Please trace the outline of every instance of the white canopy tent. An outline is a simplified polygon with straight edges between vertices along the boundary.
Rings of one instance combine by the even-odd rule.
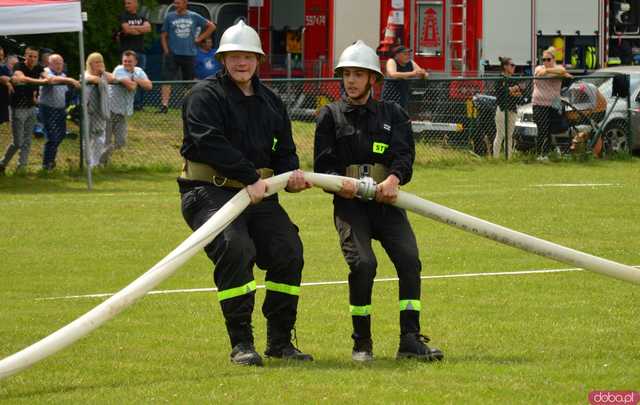
[[[79,32],[79,47],[80,65],[83,93],[84,95],[84,46],[81,2],[77,0],[0,0],[0,35],[21,35],[51,33],[74,32]],[[82,108],[83,113],[82,128],[84,140],[84,145],[88,145],[87,139],[88,135],[86,108]],[[91,171],[87,164],[87,179],[89,190],[92,186]],[[85,147],[85,162],[86,160],[87,152]]]
[[[82,32],[82,27],[81,10],[80,1],[70,0],[0,0],[0,35],[15,35],[68,32]]]

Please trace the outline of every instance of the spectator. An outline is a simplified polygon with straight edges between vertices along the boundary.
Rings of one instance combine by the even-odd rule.
[[[53,50],[49,48],[41,48],[39,54],[39,63],[43,68],[43,69],[49,66],[49,58],[50,56],[53,52]]]
[[[75,79],[66,77],[64,71],[64,61],[62,56],[54,53],[48,57],[48,66],[44,72],[44,76],[49,78],[51,85],[40,87],[39,108],[43,121],[45,132],[47,138],[44,146],[43,157],[43,170],[51,170],[55,168],[56,164],[56,156],[58,147],[66,135],[66,94],[68,90],[68,86],[73,86],[78,90],[81,84]]]
[[[43,123],[44,119],[38,105],[36,105],[36,123],[33,130],[34,136],[37,138],[42,138],[46,137],[46,133],[45,128]],[[42,68],[45,69],[49,66],[49,58],[53,51],[49,48],[41,48],[39,54],[39,63]]]
[[[107,163],[111,153],[113,150],[122,148],[126,144],[127,130],[127,117],[132,115],[134,110],[134,98],[136,93],[136,89],[140,87],[147,91],[151,90],[152,84],[143,69],[137,66],[136,52],[132,50],[127,50],[122,55],[122,64],[117,66],[113,72],[114,82],[120,84],[110,85],[110,108],[111,112],[106,141],[106,151],[102,157],[102,163]]]
[[[197,53],[196,44],[208,37],[215,31],[216,25],[198,14],[187,9],[188,0],[174,0],[175,11],[168,13],[162,26],[161,41],[163,52],[163,79],[168,81],[175,80],[194,80],[194,73],[195,57]],[[171,85],[163,85],[161,89],[161,105],[158,112],[167,114],[171,90]]]
[[[217,49],[213,47],[213,39],[210,37],[206,37],[197,51],[195,67],[195,77],[200,80],[216,74],[222,67],[220,63],[216,60],[215,55]]]
[[[385,80],[382,92],[382,99],[388,101],[394,101],[401,105],[406,111],[408,107],[409,95],[409,84],[405,79],[416,78],[428,78],[428,73],[412,60],[410,54],[413,51],[401,45],[393,49],[392,53],[392,57],[387,60],[386,67],[386,73],[389,80]]]
[[[558,114],[556,110],[552,107],[553,103],[559,98],[562,84],[562,78],[571,78],[572,76],[567,72],[563,66],[556,65],[555,56],[556,48],[550,47],[543,52],[542,59],[543,64],[536,67],[534,71],[534,77],[539,78],[557,78],[555,79],[534,79],[532,100],[533,110],[533,118],[537,128],[537,134],[536,149],[541,159],[544,159],[551,149],[551,137],[550,124],[554,115]]]
[[[9,107],[10,97],[13,92],[13,87],[11,83],[11,73],[10,69],[5,65],[6,61],[4,49],[0,46],[0,124],[4,123],[9,121]]]
[[[106,71],[103,56],[96,52],[91,54],[87,57],[85,75],[86,82],[91,85],[86,86],[86,93],[84,99],[87,107],[89,128],[88,163],[89,167],[96,167],[100,162],[100,158],[105,151],[106,135],[106,129],[110,114],[108,87],[108,83],[113,82],[113,75]]]
[[[16,152],[20,150],[17,172],[26,171],[31,145],[31,139],[36,119],[35,101],[39,85],[49,84],[49,78],[41,78],[44,70],[38,63],[38,49],[28,45],[25,50],[25,61],[16,63],[14,69],[12,80],[15,90],[10,101],[11,109],[12,143],[8,146],[3,157],[0,161],[0,173],[3,173],[6,167],[10,162]]]
[[[138,12],[138,0],[125,0],[124,5],[125,11],[121,14],[120,19],[121,31],[119,37],[121,54],[128,50],[136,51],[137,65],[142,70],[146,70],[146,55],[144,51],[144,34],[151,32],[151,26],[147,19]],[[144,95],[142,89],[138,88],[135,95],[134,104],[134,109],[138,110],[142,108]]]
[[[505,117],[506,119],[507,130],[506,132],[508,156],[509,158],[513,150],[513,134],[517,113],[517,106],[519,98],[522,96],[522,91],[518,84],[511,78],[515,71],[516,66],[510,57],[499,57],[502,71],[501,72],[503,79],[496,82],[497,86],[495,90],[497,102],[497,108],[495,117],[496,133],[493,144],[493,158],[499,158],[505,137]]]
[[[15,55],[13,54],[6,56],[6,65],[10,72],[13,74],[14,66],[19,62],[19,58]]]

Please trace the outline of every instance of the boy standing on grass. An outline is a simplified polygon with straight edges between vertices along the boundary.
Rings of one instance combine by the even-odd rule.
[[[371,244],[372,239],[379,240],[395,266],[399,279],[400,342],[396,358],[415,358],[421,361],[441,360],[444,353],[425,344],[430,340],[420,333],[421,285],[420,273],[421,267],[416,240],[405,211],[387,204],[396,202],[399,186],[410,182],[415,154],[413,135],[407,113],[396,103],[374,100],[371,96],[371,86],[383,79],[377,54],[361,40],[343,50],[334,74],[341,77],[345,95],[341,100],[324,107],[319,114],[315,135],[314,156],[314,170],[319,173],[336,174],[355,178],[343,182],[342,189],[334,195],[334,222],[339,235],[342,252],[349,267],[349,298],[354,340],[352,359],[358,362],[373,361],[371,326],[371,298],[377,263]],[[357,181],[372,181],[376,181],[375,202],[359,198]]]
[[[262,366],[262,359],[255,349],[252,328],[252,315],[255,299],[256,284],[253,275],[254,263],[266,271],[265,281],[266,295],[262,308],[267,324],[267,341],[266,356],[296,361],[311,361],[313,357],[297,349],[291,342],[291,333],[295,325],[303,264],[302,245],[297,229],[279,203],[277,194],[265,198],[267,186],[264,178],[294,170],[285,189],[290,192],[298,192],[310,187],[300,170],[289,118],[282,100],[264,85],[255,74],[259,63],[264,57],[258,33],[241,20],[223,33],[216,56],[223,63],[224,71],[195,85],[185,100],[183,107],[184,138],[180,152],[186,161],[179,180],[183,217],[194,231],[202,225],[244,187],[253,203],[204,249],[215,265],[213,277],[218,290],[217,294],[224,317],[232,349],[229,357],[234,364]]]

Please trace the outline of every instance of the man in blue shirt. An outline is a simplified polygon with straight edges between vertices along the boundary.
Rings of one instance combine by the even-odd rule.
[[[202,46],[198,48],[195,66],[195,75],[198,80],[202,80],[209,76],[215,75],[222,67],[220,63],[216,60],[215,55],[217,48],[213,48],[213,39],[209,37],[202,42]]]
[[[162,26],[161,41],[163,52],[163,79],[168,81],[173,80],[193,80],[194,74],[195,57],[197,53],[196,44],[208,37],[215,31],[216,25],[198,14],[188,10],[188,0],[174,0],[175,11],[168,13]],[[163,85],[161,91],[161,105],[159,113],[167,113],[171,90],[171,85]]]

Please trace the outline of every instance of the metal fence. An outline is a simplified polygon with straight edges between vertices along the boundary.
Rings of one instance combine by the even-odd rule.
[[[540,106],[531,104],[535,81],[529,77],[517,77],[506,79],[501,77],[459,78],[395,81],[389,80],[374,89],[374,96],[404,103],[411,119],[416,143],[416,163],[421,164],[444,161],[454,163],[487,158],[542,157],[603,149],[616,150],[629,149],[628,127],[624,128],[619,139],[611,140],[601,136],[602,124],[611,95],[610,77],[587,76],[564,81],[563,97],[558,98],[552,85],[545,87],[543,94],[550,105]],[[104,131],[105,144],[99,165],[124,167],[166,167],[178,169],[181,163],[179,152],[182,136],[181,103],[194,82],[154,82],[153,90],[144,93],[143,102],[132,114],[111,114]],[[292,122],[294,138],[302,166],[308,168],[312,166],[315,117],[321,106],[341,98],[340,80],[332,79],[275,79],[263,81],[286,102]],[[78,97],[68,97],[69,102],[64,139],[57,149],[56,168],[60,170],[81,168],[81,138],[79,134],[80,111]],[[39,120],[45,124],[43,130],[36,128],[32,142],[27,171],[41,170],[48,137],[46,131],[52,125],[40,107]],[[0,148],[3,152],[12,141],[9,124],[0,124]],[[162,86],[170,86],[172,91],[168,111],[160,112]],[[17,159],[13,159],[6,169],[13,172]],[[111,105],[111,110],[121,110],[123,106]],[[596,136],[605,141],[595,143]],[[551,81],[536,79],[537,83]]]

